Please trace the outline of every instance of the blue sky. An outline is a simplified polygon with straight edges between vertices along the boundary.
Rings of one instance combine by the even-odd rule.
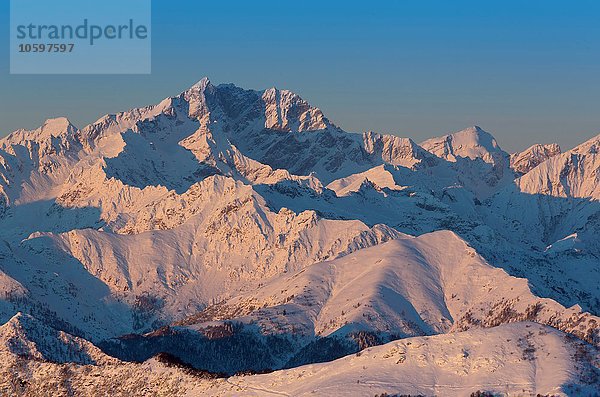
[[[413,137],[417,141],[476,124],[491,132],[505,149],[514,151],[536,142],[558,142],[566,149],[600,133],[600,2],[590,0],[568,1],[432,1],[308,1],[296,2],[272,1],[153,1],[153,37],[152,74],[135,76],[94,76],[8,75],[8,4],[6,0],[0,4],[0,50],[4,55],[0,60],[0,135],[20,127],[34,128],[50,117],[67,116],[78,126],[83,126],[105,114],[153,103],[184,90],[205,75],[214,83],[233,83],[246,88],[263,89],[273,86],[293,90],[318,107],[336,124],[353,133],[368,130]]]

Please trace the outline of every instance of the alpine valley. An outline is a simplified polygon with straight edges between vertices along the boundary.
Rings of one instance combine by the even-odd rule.
[[[323,113],[292,92],[273,88],[261,92],[229,85],[214,85],[205,78],[184,92],[154,105],[105,116],[80,130],[64,118],[50,119],[35,131],[18,130],[0,140],[0,325],[0,395],[51,396],[377,396],[397,395],[450,396],[489,395],[512,396],[599,396],[600,386],[600,135],[564,153],[556,144],[537,144],[519,153],[507,154],[490,134],[477,126],[422,142],[374,132],[354,135],[335,126]]]

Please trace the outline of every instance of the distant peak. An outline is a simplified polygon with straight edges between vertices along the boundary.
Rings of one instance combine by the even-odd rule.
[[[457,132],[485,132],[481,127],[477,125],[474,125],[463,129]]]
[[[204,88],[211,84],[211,83],[208,77],[203,77],[203,78],[193,85],[191,88]]]
[[[538,144],[534,144],[525,150],[515,155],[531,153],[533,154],[542,153],[546,153],[552,156],[563,153],[562,152],[560,145],[556,143],[545,144],[541,144],[537,143]]]
[[[288,90],[279,89],[274,86],[264,90],[262,94],[264,99],[269,99],[273,100],[277,98],[281,99],[280,97],[285,97],[290,99],[294,99],[305,102],[299,95],[293,92]]]
[[[530,171],[537,166],[550,158],[561,154],[561,149],[559,145],[555,143],[550,144],[535,144],[523,151],[511,155],[510,160],[510,164],[512,169],[519,174],[523,175]]]
[[[4,145],[22,144],[28,141],[42,142],[57,138],[70,140],[76,137],[79,130],[65,117],[49,118],[39,127],[33,130],[20,129],[13,132],[4,138],[2,141]]]
[[[488,136],[492,136],[492,135],[479,126],[475,125],[470,127],[469,127],[454,133],[450,134],[450,136],[463,135],[470,135],[481,136],[479,135]]]
[[[73,124],[72,124],[68,118],[64,117],[59,117],[57,118],[53,118],[47,119],[44,123],[41,128],[43,130],[48,130],[52,132],[64,132],[70,128],[74,128]]]
[[[596,136],[577,146],[570,151],[570,152],[577,153],[598,153],[600,150],[600,134]]]
[[[262,92],[262,100],[265,106],[265,128],[282,131],[312,131],[325,129],[332,125],[323,114],[321,110],[311,105],[297,94],[292,91],[286,90],[282,90],[272,87]]]
[[[456,161],[458,157],[463,157],[473,159],[480,158],[489,163],[496,163],[494,156],[508,157],[509,155],[502,150],[493,136],[479,126],[475,125],[462,130],[439,137],[429,139],[420,144],[424,149],[437,156],[450,161]]]
[[[193,96],[204,93],[209,87],[212,87],[212,83],[210,81],[208,77],[203,77],[202,79],[197,82],[184,92],[184,95],[188,96]]]
[[[489,149],[493,148],[495,149],[499,149],[496,141],[493,135],[483,129],[478,124],[443,136],[431,138],[423,142],[420,146],[429,146],[434,143],[439,142],[448,142],[448,144],[471,146],[483,146]]]
[[[185,100],[189,102],[189,116],[194,118],[204,116],[208,111],[208,107],[206,101],[206,96],[212,92],[215,88],[211,83],[207,76],[199,81],[183,93],[182,94]]]
[[[447,136],[454,142],[467,147],[481,146],[491,151],[495,151],[500,150],[496,140],[493,135],[476,125],[451,134]]]

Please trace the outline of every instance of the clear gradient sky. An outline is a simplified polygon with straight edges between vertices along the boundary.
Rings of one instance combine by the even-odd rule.
[[[512,152],[536,142],[558,142],[566,149],[600,133],[600,0],[557,1],[553,0],[453,1],[414,0],[396,1],[258,1],[153,1],[153,54],[152,74],[147,76],[37,76],[9,75],[9,0],[0,0],[0,50],[3,55],[0,64],[0,136],[18,128],[36,128],[48,117],[66,116],[80,128],[106,114],[153,103],[182,91],[206,75],[214,83],[234,83],[245,88],[263,89],[273,86],[293,90],[322,110],[335,123],[348,131],[357,132],[367,130],[413,137],[417,141],[476,124],[494,134],[503,148]]]

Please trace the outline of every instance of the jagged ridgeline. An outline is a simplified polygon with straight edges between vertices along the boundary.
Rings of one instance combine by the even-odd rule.
[[[295,390],[294,396],[331,387],[330,382],[352,383],[355,394],[363,394],[361,382],[379,376],[368,369],[388,365],[383,356],[395,357],[387,382],[372,383],[368,393],[468,395],[493,384],[492,391],[525,390],[544,394],[591,391],[596,387],[600,302],[598,284],[600,268],[600,135],[565,153],[555,144],[538,144],[519,153],[505,153],[493,136],[477,126],[422,142],[374,132],[356,134],[343,131],[302,98],[286,89],[247,90],[231,85],[214,85],[205,78],[184,92],[155,105],[106,116],[80,130],[64,118],[52,119],[34,131],[19,130],[0,140],[0,315],[4,379],[0,393],[37,395],[41,380],[71,378],[79,393],[99,392],[106,385],[94,377],[99,374],[137,379],[143,371],[154,368],[153,391],[171,394],[214,388],[215,393],[269,391],[260,385],[274,384],[273,390]],[[225,379],[235,373],[271,372],[275,373]],[[464,385],[463,389],[436,385],[438,370],[447,385]],[[483,351],[464,334],[491,347]],[[56,391],[69,388],[56,380]],[[73,364],[67,377],[63,364]],[[513,369],[498,362],[509,359]],[[458,341],[461,349],[445,346]],[[426,353],[416,346],[433,346]],[[355,360],[365,372],[359,376]],[[396,373],[411,379],[402,382]]]

